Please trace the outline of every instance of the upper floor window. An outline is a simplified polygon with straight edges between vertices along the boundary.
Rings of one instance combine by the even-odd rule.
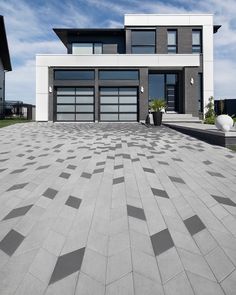
[[[156,35],[154,30],[132,30],[131,35],[131,52],[134,54],[154,54],[155,52],[155,39],[156,39],[155,35]]]
[[[202,41],[201,30],[192,30],[192,53],[201,53],[202,51]]]
[[[168,53],[177,53],[177,31],[175,30],[169,30],[167,31],[168,37]]]
[[[102,47],[102,43],[72,43],[72,54],[102,54],[103,52]]]
[[[94,80],[94,71],[92,70],[55,70],[54,73],[54,79],[57,80]]]

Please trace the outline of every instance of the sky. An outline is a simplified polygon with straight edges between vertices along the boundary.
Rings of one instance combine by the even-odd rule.
[[[214,35],[214,73],[215,99],[236,98],[236,0],[126,0],[35,0],[0,0],[0,14],[4,16],[9,48],[13,71],[6,74],[6,100],[21,100],[27,103],[35,104],[35,55],[39,53],[46,54],[66,54],[66,48],[61,42],[52,30],[52,28],[72,28],[119,27],[123,27],[123,15],[126,13],[214,13],[214,23],[222,25],[218,33]]]

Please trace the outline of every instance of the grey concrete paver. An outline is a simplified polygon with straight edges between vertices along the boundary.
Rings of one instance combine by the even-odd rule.
[[[155,128],[147,128],[139,124],[119,123],[96,124],[30,123],[10,126],[0,130],[0,294],[16,295],[23,294],[52,295],[69,294],[82,295],[104,294],[146,295],[161,294],[230,295],[234,294],[236,283],[235,275],[236,259],[236,159],[236,154],[224,148],[210,145],[165,127]],[[19,242],[14,236],[20,237]]]

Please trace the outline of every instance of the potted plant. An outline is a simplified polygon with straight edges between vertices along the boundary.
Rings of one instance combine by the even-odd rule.
[[[155,126],[160,126],[162,123],[162,115],[167,107],[166,101],[163,99],[154,99],[150,102],[150,106],[153,117],[153,122]]]

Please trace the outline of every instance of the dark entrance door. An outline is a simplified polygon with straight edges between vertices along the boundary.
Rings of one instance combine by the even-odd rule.
[[[176,86],[174,85],[167,85],[166,88],[166,92],[167,104],[168,106],[167,111],[174,111],[176,110],[175,106],[176,98]]]

